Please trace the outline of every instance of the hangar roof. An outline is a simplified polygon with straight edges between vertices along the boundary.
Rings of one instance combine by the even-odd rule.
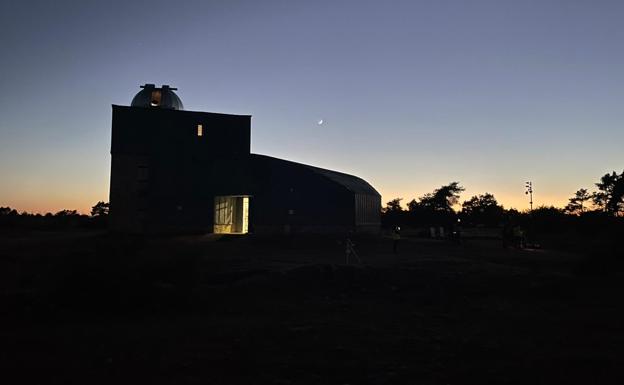
[[[356,176],[335,171],[312,166],[259,154],[251,154],[252,157],[275,163],[279,163],[293,167],[297,167],[304,168],[330,180],[340,185],[350,191],[356,194],[376,195],[380,195],[368,182]]]

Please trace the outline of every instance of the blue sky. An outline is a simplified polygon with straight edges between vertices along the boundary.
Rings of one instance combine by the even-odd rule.
[[[186,109],[252,115],[252,151],[363,176],[380,191],[384,202],[398,196],[410,200],[454,180],[467,187],[462,198],[490,191],[507,207],[527,208],[523,182],[533,180],[536,204],[561,205],[579,188],[591,188],[603,173],[624,169],[622,154],[624,107],[624,49],[624,1],[483,1],[438,0],[434,1],[115,1],[100,2],[5,1],[0,4],[1,81],[0,110],[0,205],[31,211],[56,211],[64,208],[85,211],[98,200],[108,200],[111,104],[128,105],[140,85],[148,82],[176,86]]]

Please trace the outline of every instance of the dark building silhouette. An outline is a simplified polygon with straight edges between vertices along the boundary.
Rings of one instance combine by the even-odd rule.
[[[110,222],[112,230],[135,233],[180,233],[201,232],[236,233],[345,232],[378,232],[380,223],[380,194],[367,182],[355,176],[262,155],[250,153],[251,116],[188,111],[184,111],[182,103],[171,87],[163,85],[160,89],[148,83],[133,99],[130,107],[113,105],[112,129],[110,205]]]

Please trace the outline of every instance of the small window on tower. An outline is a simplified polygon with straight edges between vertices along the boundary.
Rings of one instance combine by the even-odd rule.
[[[203,136],[203,126],[202,124],[198,124],[197,127],[197,136],[199,137]]]

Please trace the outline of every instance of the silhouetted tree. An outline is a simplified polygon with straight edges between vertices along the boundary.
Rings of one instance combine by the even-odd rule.
[[[494,196],[489,193],[484,193],[486,194],[471,197],[469,200],[463,202],[461,214],[468,223],[475,224],[481,224],[491,226],[495,226],[499,224],[503,218],[504,208],[500,206]]]
[[[9,208],[11,207],[0,207],[0,216],[17,216],[18,214],[18,212],[14,209]]]
[[[600,182],[596,183],[599,191],[594,193],[592,197],[594,204],[607,213],[616,216],[621,215],[624,211],[624,171],[620,175],[614,171],[610,174],[608,173],[602,176]]]
[[[569,199],[569,202],[564,209],[565,212],[578,215],[583,213],[586,208],[585,202],[591,201],[592,196],[587,189],[579,189],[572,198]]]
[[[565,214],[563,209],[552,206],[539,206],[528,213],[528,217],[525,217],[526,222],[524,224],[525,228],[529,234],[534,239],[541,234],[550,233],[558,233],[564,231],[570,222],[571,217]]]
[[[412,199],[411,201],[406,204],[408,209],[406,213],[407,218],[407,223],[415,227],[422,226],[430,225],[432,221],[432,217],[436,215],[433,210],[420,204],[416,199]]]
[[[423,206],[416,199],[412,199],[411,201],[407,203],[407,211],[408,223],[413,226],[422,226],[431,224],[432,217],[434,216],[433,210]]]
[[[402,210],[400,203],[403,198],[396,198],[386,203],[386,207],[382,211],[386,213],[391,212],[401,212]]]
[[[59,211],[53,215],[56,217],[66,217],[77,216],[79,215],[76,210],[69,210],[66,209]]]
[[[453,212],[453,206],[459,202],[460,193],[465,190],[458,182],[451,182],[450,184],[443,186],[431,193],[426,194],[419,198],[419,203],[421,206],[430,208],[437,211]]]
[[[417,208],[419,203],[415,200],[417,199],[412,199],[411,201],[407,203],[407,205],[408,211],[412,211],[416,209]]]
[[[91,212],[91,216],[94,217],[103,217],[108,215],[109,211],[109,203],[101,201],[99,201],[92,207]]]
[[[563,209],[552,206],[541,205],[528,213],[533,217],[551,217],[562,218],[564,215]]]
[[[428,193],[420,197],[416,200],[414,199],[407,204],[408,210],[409,223],[415,226],[428,226],[432,225],[441,226],[447,226],[453,222],[456,215],[453,209],[453,205],[457,204],[459,197],[459,193],[465,189],[460,186],[458,182],[453,182],[434,190],[434,193]]]
[[[405,224],[406,212],[402,208],[400,204],[402,198],[396,198],[386,203],[386,206],[382,210],[382,224],[385,226],[392,226],[403,225]]]
[[[16,210],[9,207],[0,207],[0,227],[7,227],[11,228],[16,224],[19,219],[19,215]]]

